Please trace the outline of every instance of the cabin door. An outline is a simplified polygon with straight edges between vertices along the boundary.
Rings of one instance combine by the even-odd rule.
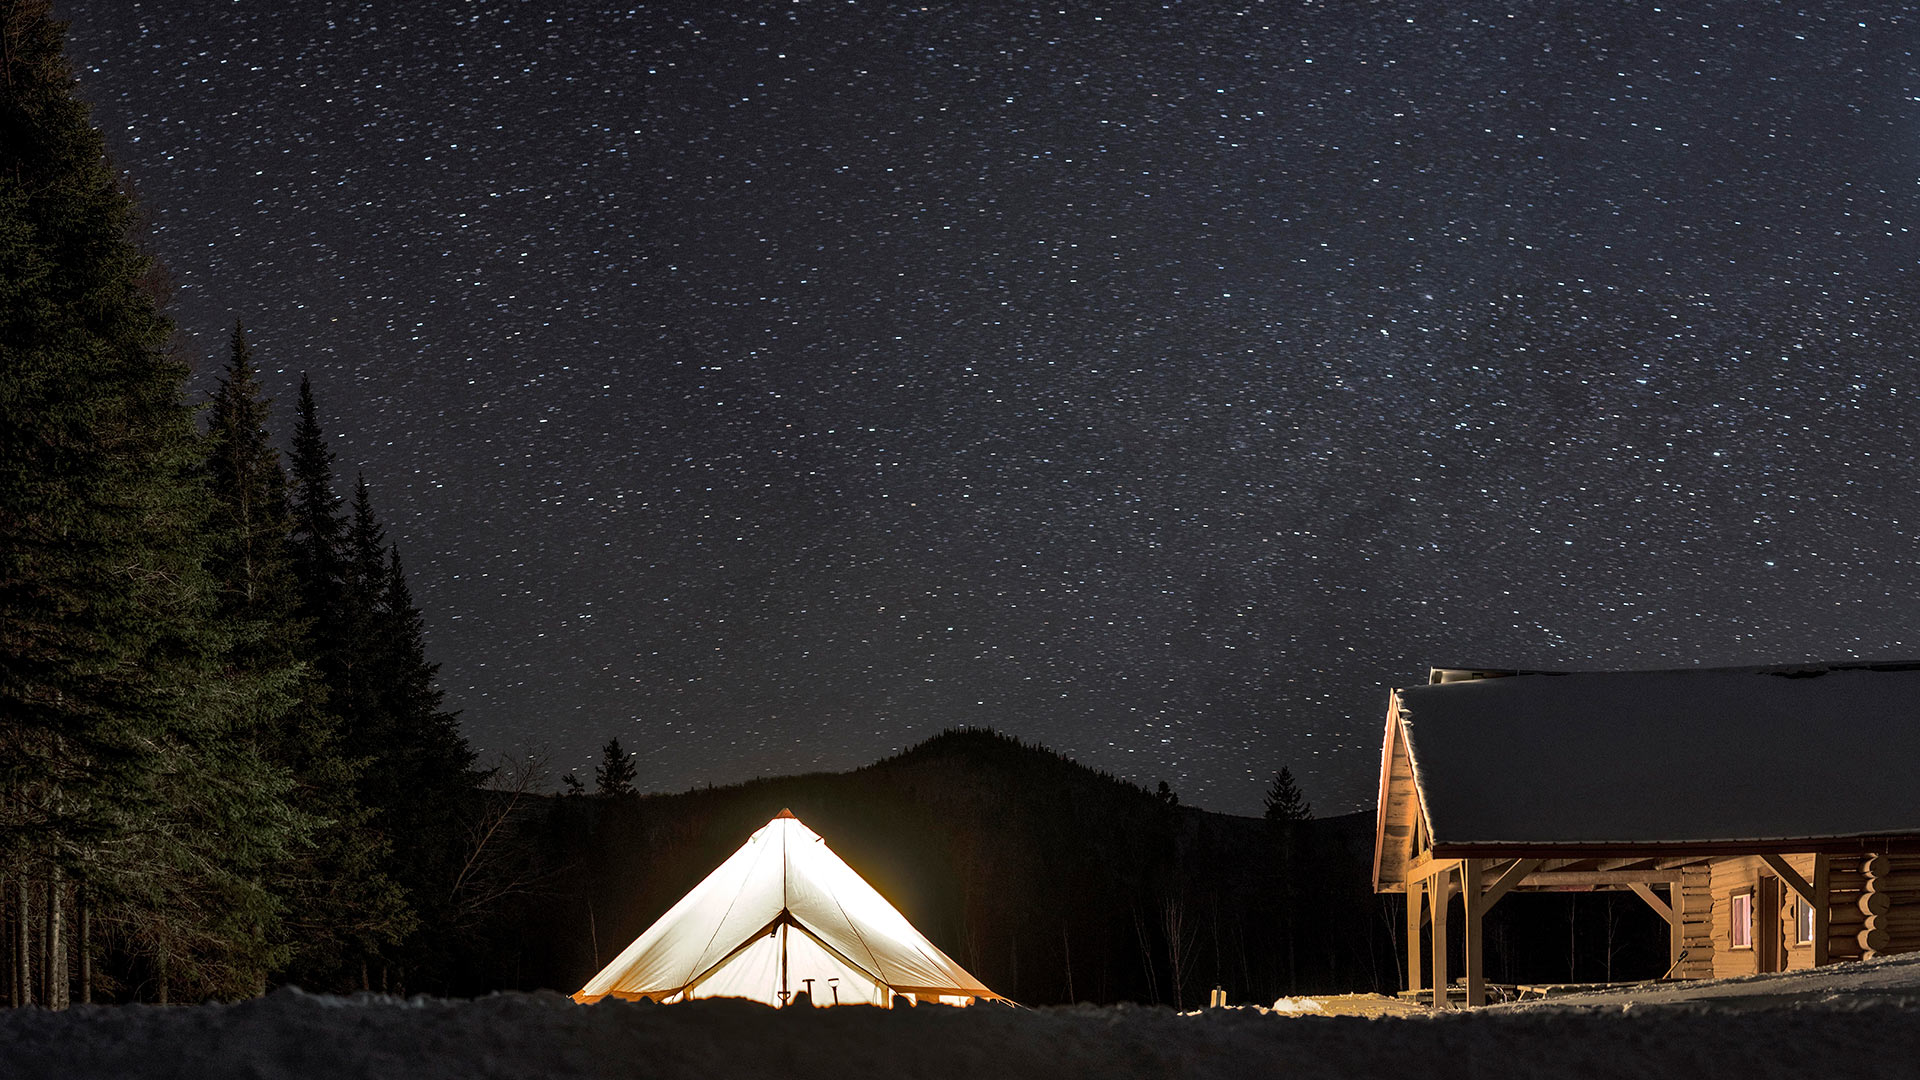
[[[1756,883],[1753,917],[1757,970],[1761,973],[1779,972],[1785,969],[1783,931],[1781,912],[1783,899],[1782,884],[1777,877],[1761,874]]]

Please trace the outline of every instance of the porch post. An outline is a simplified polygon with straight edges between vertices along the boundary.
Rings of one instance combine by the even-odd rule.
[[[1828,964],[1831,960],[1830,951],[1831,877],[1829,856],[1823,853],[1816,853],[1814,857],[1811,904],[1813,912],[1813,962],[1816,967]]]
[[[1415,991],[1423,987],[1422,932],[1425,921],[1424,905],[1426,890],[1424,880],[1411,879],[1406,882],[1406,941],[1408,990]]]
[[[1685,904],[1684,874],[1671,883],[1668,890],[1669,898],[1668,906],[1671,914],[1670,929],[1670,960],[1669,975],[1677,978],[1677,968],[1681,961],[1681,955],[1684,950],[1686,909]]]
[[[1438,1009],[1449,1009],[1448,992],[1449,979],[1448,966],[1448,902],[1452,877],[1456,870],[1449,868],[1430,878],[1432,917],[1432,967],[1433,1008]]]
[[[1475,1008],[1485,1004],[1485,991],[1482,968],[1482,918],[1484,911],[1481,902],[1480,878],[1488,860],[1466,859],[1460,863],[1461,889],[1463,900],[1463,936],[1465,972],[1466,1008]]]

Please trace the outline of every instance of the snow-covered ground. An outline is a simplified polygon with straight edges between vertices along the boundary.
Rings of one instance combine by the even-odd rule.
[[[65,1078],[386,1077],[428,1080],[486,1077],[836,1078],[1165,1077],[1713,1077],[1911,1077],[1920,1074],[1920,956],[1801,973],[1593,995],[1438,1016],[1370,1017],[1230,1008],[1185,1015],[1152,1008],[925,1008],[892,1012],[863,1008],[776,1011],[732,1000],[655,1007],[614,1001],[581,1007],[556,994],[508,994],[472,1001],[316,997],[289,990],[235,1005],[0,1012],[0,1076]]]
[[[1769,1010],[1792,1006],[1857,1008],[1874,1001],[1897,1003],[1903,1008],[1920,1010],[1920,952],[1865,962],[1848,963],[1781,974],[1710,980],[1697,980],[1622,988],[1498,1006],[1501,1011],[1542,1009],[1619,1010],[1677,1007],[1723,1011]],[[1915,1063],[1913,1075],[1920,1075],[1920,1062]]]

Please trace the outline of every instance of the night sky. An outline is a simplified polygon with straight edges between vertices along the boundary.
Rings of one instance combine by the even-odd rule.
[[[1266,777],[1288,764],[1323,813],[1372,805],[1387,691],[1439,664],[1603,668],[1915,657],[1920,614],[1916,235],[1920,214],[1920,10],[1893,4],[1172,3],[1147,6],[845,3],[65,1],[82,88],[149,212],[202,388],[240,317],[283,409],[310,371],[348,482],[361,469],[410,569],[450,704],[488,752],[548,747],[557,772],[589,763],[609,735],[638,750],[639,785],[654,790],[861,764],[956,725],[990,725],[1212,809],[1258,814]]]

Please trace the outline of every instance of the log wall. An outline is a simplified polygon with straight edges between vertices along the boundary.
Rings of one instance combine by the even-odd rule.
[[[1920,951],[1920,855],[1845,854],[1829,856],[1829,963]],[[1730,900],[1734,894],[1754,889],[1761,877],[1774,875],[1757,856],[1714,860],[1710,865],[1711,976],[1726,977],[1756,973],[1758,949],[1731,949]],[[1794,893],[1782,884],[1779,919],[1786,970],[1809,968],[1815,963],[1812,943],[1795,943]],[[1813,855],[1786,856],[1787,863],[1810,882],[1813,878]],[[1687,974],[1693,977],[1690,955]]]
[[[1724,978],[1756,974],[1758,949],[1754,947],[1732,948],[1731,897],[1737,894],[1754,890],[1764,865],[1756,856],[1713,860],[1709,865],[1711,888],[1711,926],[1713,946],[1712,977]]]
[[[1717,942],[1713,935],[1712,922],[1714,909],[1709,866],[1696,864],[1681,868],[1684,905],[1682,946],[1687,955],[1673,974],[1679,978],[1713,978]]]
[[[1859,906],[1862,895],[1866,890],[1865,857],[1857,854],[1831,856],[1829,860],[1830,874],[1830,960],[1834,962],[1863,959],[1863,950],[1857,935],[1864,929],[1865,917]]]

